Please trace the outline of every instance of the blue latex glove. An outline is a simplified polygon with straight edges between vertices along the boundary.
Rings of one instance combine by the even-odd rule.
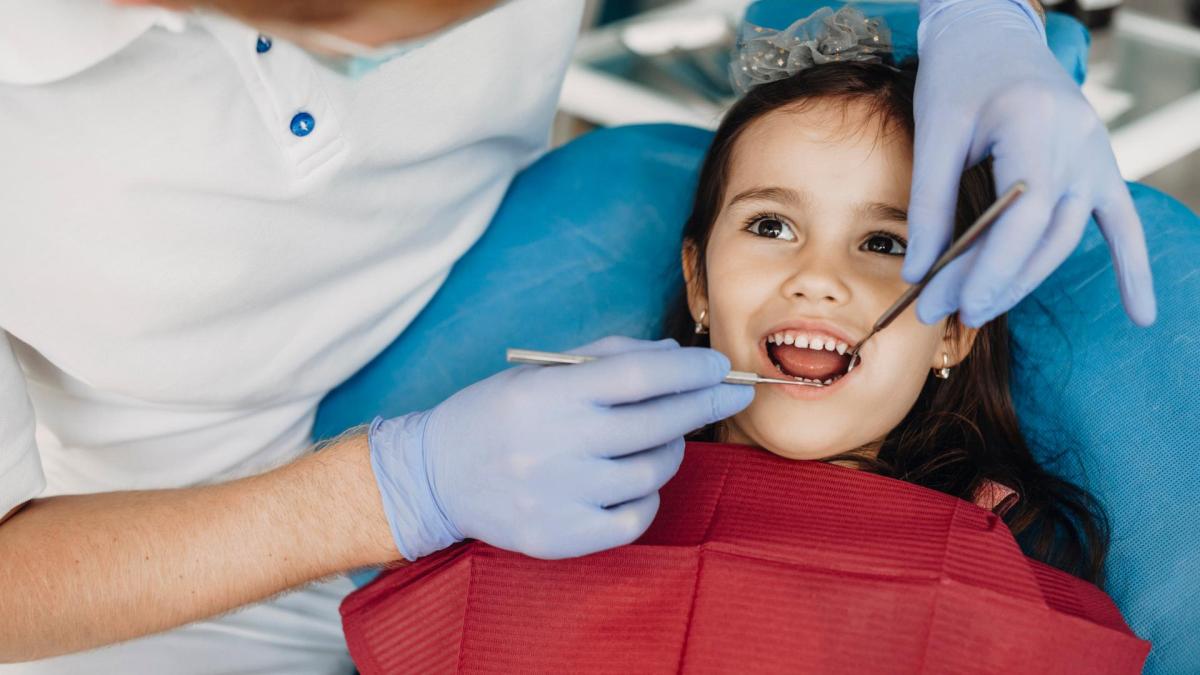
[[[431,410],[386,421],[375,419],[368,433],[371,461],[397,548],[410,561],[469,537],[536,557],[550,559],[583,555],[630,543],[648,528],[658,509],[658,491],[676,472],[684,455],[682,434],[736,413],[752,402],[753,387],[719,383],[731,368],[727,357],[710,349],[680,347],[674,340],[649,342],[613,336],[571,352],[605,357],[596,361],[572,366],[511,368],[465,389]]]
[[[1125,309],[1136,324],[1148,325],[1155,320],[1156,307],[1143,230],[1126,185],[1120,175],[1104,125],[1046,46],[1043,23],[1023,0],[921,0],[918,47],[920,61],[914,103],[916,123],[912,193],[908,213],[910,241],[902,273],[909,284],[918,281],[950,242],[959,180],[964,168],[992,155],[998,195],[1020,179],[1030,188],[978,243],[938,275],[923,292],[916,307],[920,319],[929,324],[960,308],[962,321],[976,327],[1008,310],[1035,288],[1077,247],[1090,216],[1095,215],[1110,248]]]

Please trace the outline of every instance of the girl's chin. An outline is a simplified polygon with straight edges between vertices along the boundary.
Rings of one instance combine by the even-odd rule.
[[[733,444],[740,444],[760,448],[780,457],[793,460],[821,460],[844,452],[847,450],[833,449],[828,445],[811,445],[797,446],[793,444],[774,442],[770,439],[759,441],[737,433],[725,435],[723,442]]]
[[[823,449],[812,449],[778,448],[764,447],[764,449],[776,455],[788,459],[795,460],[818,461],[837,455],[844,451],[831,451]]]
[[[874,442],[861,437],[863,429],[844,429],[845,434],[830,434],[828,419],[822,425],[819,420],[808,421],[792,416],[786,429],[772,428],[762,424],[745,424],[749,422],[745,417],[746,411],[728,421],[720,437],[722,442],[739,444],[763,449],[784,459],[805,460],[821,460],[853,450],[861,450],[865,447],[878,447],[884,433]],[[817,438],[811,433],[814,428],[822,429],[825,437]]]

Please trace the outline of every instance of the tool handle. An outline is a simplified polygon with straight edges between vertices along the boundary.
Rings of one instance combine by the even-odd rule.
[[[598,358],[593,356],[578,355],[511,348],[506,351],[506,362],[534,365],[569,365],[589,362]],[[731,371],[723,380],[725,383],[753,385],[758,383],[761,378],[756,373],[740,371]]]
[[[510,363],[537,365],[566,365],[583,363],[595,360],[598,357],[583,355],[579,355],[510,348],[506,352],[506,360]]]
[[[724,383],[732,384],[753,385],[758,384],[762,378],[756,373],[741,371],[730,371],[728,375],[723,380]]]

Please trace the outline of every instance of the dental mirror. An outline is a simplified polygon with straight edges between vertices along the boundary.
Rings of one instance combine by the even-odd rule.
[[[508,348],[506,352],[506,362],[541,366],[550,365],[567,365],[585,363],[593,361],[598,357],[553,352]],[[723,381],[730,384],[746,385],[767,384],[780,384],[821,387],[825,385],[811,382],[765,377],[752,372],[740,371],[730,371]]]

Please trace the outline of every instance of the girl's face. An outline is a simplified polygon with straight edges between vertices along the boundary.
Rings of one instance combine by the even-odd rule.
[[[912,171],[911,145],[904,132],[885,127],[863,104],[817,101],[802,110],[779,110],[751,123],[735,145],[720,211],[713,225],[706,254],[706,284],[698,278],[694,247],[685,243],[683,259],[691,313],[697,320],[704,310],[712,347],[730,357],[734,369],[787,378],[796,375],[834,382],[823,388],[780,384],[758,385],[753,405],[724,423],[724,441],[756,445],[792,459],[818,459],[864,446],[873,450],[912,408],[932,368],[956,365],[968,352],[975,332],[964,329],[956,342],[947,338],[946,319],[928,327],[917,320],[914,305],[864,346],[858,366],[838,379],[849,359],[840,355],[868,333],[876,320],[907,288],[900,275],[907,236],[906,214]]]

